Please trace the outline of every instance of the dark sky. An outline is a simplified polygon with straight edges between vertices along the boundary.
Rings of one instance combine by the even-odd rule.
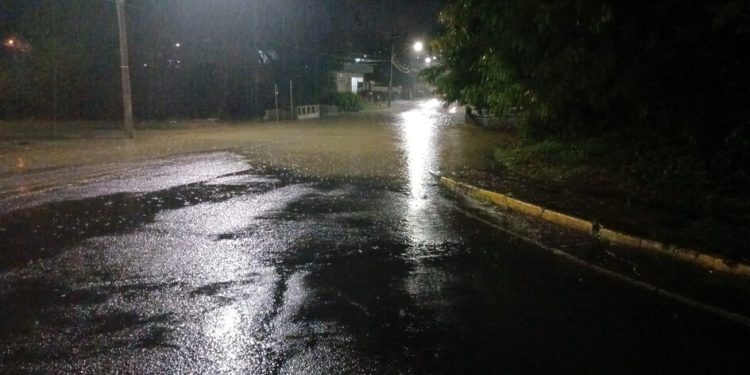
[[[346,10],[352,14],[356,21],[368,26],[378,29],[393,27],[409,33],[419,33],[432,28],[437,24],[437,14],[440,8],[441,0],[341,0]]]
[[[307,48],[314,48],[321,52],[339,55],[352,55],[363,54],[380,55],[387,53],[390,37],[397,34],[405,45],[416,40],[425,40],[438,26],[437,15],[444,0],[284,0],[276,3],[279,11],[297,14],[297,19],[304,20],[285,24],[280,30],[267,31],[267,33],[314,33],[327,28],[320,23],[326,23],[334,35],[332,44],[330,38],[319,45],[308,45]],[[160,43],[157,34],[164,38],[173,34],[172,39],[191,40],[199,37],[191,34],[209,35],[223,29],[236,29],[228,34],[243,33],[242,24],[249,21],[235,17],[237,11],[253,3],[242,0],[173,0],[169,1],[153,0],[126,0],[134,40],[138,38],[139,31],[158,29],[156,33],[149,30],[147,44]],[[18,27],[5,28],[6,21],[12,23],[19,15],[41,9],[44,3],[39,0],[0,0],[0,34],[13,33]],[[104,6],[105,10],[111,7],[114,15],[113,0],[79,0],[81,4],[98,3]],[[251,0],[267,6],[279,0]],[[28,25],[15,25],[28,30]],[[280,17],[277,12],[270,16]]]
[[[443,1],[437,0],[339,0],[342,4],[340,16],[346,16],[351,17],[354,26],[352,31],[354,38],[369,46],[377,42],[372,39],[385,40],[393,33],[401,35],[405,39],[424,39],[438,27],[437,16]]]

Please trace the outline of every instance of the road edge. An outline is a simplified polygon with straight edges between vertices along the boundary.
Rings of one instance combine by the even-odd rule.
[[[733,261],[719,256],[696,250],[672,245],[665,243],[620,232],[615,230],[603,227],[598,223],[569,215],[538,205],[511,197],[505,194],[482,189],[441,175],[435,172],[429,173],[438,180],[438,185],[452,192],[461,194],[476,200],[486,202],[511,211],[520,213],[526,216],[572,230],[585,233],[611,244],[668,255],[673,258],[708,270],[720,272],[736,276],[750,277],[750,265]]]

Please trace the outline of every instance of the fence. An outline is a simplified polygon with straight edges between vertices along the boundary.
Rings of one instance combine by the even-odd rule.
[[[301,106],[296,107],[297,119],[302,120],[309,119],[320,118],[320,105],[307,105]]]

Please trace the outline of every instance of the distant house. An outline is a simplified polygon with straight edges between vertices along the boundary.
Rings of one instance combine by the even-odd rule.
[[[345,92],[358,93],[365,90],[365,74],[373,74],[373,66],[368,64],[356,63],[344,63],[343,69],[335,73],[337,92],[343,93]]]

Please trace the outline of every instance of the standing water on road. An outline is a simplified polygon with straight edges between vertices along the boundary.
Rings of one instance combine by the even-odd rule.
[[[746,349],[735,344],[747,338],[747,329],[606,278],[553,257],[541,249],[464,214],[450,198],[441,194],[428,171],[481,166],[495,134],[462,126],[435,101],[425,101],[390,112],[344,117],[332,122],[262,126],[238,133],[248,137],[229,152],[215,152],[109,167],[99,177],[39,188],[4,199],[0,219],[0,314],[0,372],[333,374],[337,373],[631,373],[730,372],[732,364],[745,363]],[[31,181],[12,180],[9,185],[40,181],[52,171],[37,173]],[[73,166],[65,174],[89,176]]]

